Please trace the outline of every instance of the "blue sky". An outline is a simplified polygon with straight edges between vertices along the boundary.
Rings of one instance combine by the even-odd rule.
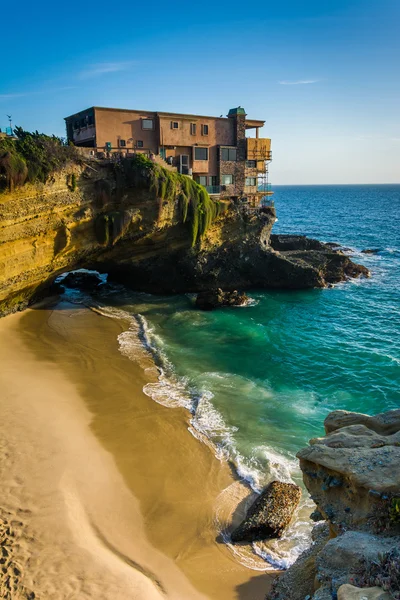
[[[1,26],[2,47],[11,49],[7,58],[3,58],[0,74],[0,127],[8,124],[6,114],[12,114],[14,124],[48,133],[65,134],[63,117],[93,105],[219,115],[238,105],[244,106],[249,117],[267,120],[262,135],[272,138],[273,160],[270,170],[272,184],[331,183],[400,183],[400,0],[281,0],[277,2],[254,0],[249,3],[220,0],[182,3],[152,1],[79,3],[73,0],[68,3],[20,2],[15,15],[11,5],[3,12]]]

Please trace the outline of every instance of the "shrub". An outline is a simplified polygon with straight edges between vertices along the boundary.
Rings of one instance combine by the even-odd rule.
[[[379,555],[377,562],[366,562],[362,574],[356,578],[355,585],[362,587],[369,587],[377,586],[390,593],[394,600],[400,600],[400,550],[396,548],[391,551],[383,555]]]
[[[3,184],[3,188],[7,186],[10,190],[27,182],[40,182],[45,183],[53,173],[62,169],[70,162],[81,163],[81,157],[74,146],[66,145],[61,138],[41,134],[37,131],[32,133],[18,127],[13,131],[17,139],[4,138],[0,140],[0,177]]]

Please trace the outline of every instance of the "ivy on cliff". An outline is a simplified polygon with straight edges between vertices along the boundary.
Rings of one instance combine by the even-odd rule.
[[[133,157],[122,159],[116,166],[117,189],[126,185],[150,190],[162,202],[178,202],[183,223],[188,223],[191,229],[192,241],[192,247],[203,237],[214,220],[222,213],[226,205],[222,202],[213,200],[209,195],[206,189],[189,177],[166,169],[154,163],[142,154],[138,154]]]
[[[74,162],[79,163],[81,159],[77,149],[73,146],[66,145],[62,139],[55,136],[48,136],[38,132],[25,132],[21,127],[17,127],[14,131],[15,138],[0,138],[0,191],[7,189],[11,191],[27,182],[39,182],[46,183],[52,174],[62,169],[69,163]]]

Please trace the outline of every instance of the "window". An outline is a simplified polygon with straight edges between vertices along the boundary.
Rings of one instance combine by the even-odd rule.
[[[198,183],[203,186],[207,186],[207,176],[198,176]]]
[[[141,140],[137,140],[136,145],[137,148],[143,148],[143,141]]]
[[[199,147],[195,147],[194,150],[194,160],[208,160],[208,148]]]
[[[245,185],[248,186],[255,186],[257,185],[257,181],[256,177],[246,177],[245,180]]]
[[[229,185],[233,184],[233,175],[222,175],[221,177],[221,181],[222,185]]]
[[[173,129],[177,129],[179,128],[179,124],[180,123],[176,122],[171,121],[171,128]]]
[[[119,142],[119,146],[122,147],[126,147],[126,141],[122,139],[120,139]]]
[[[203,124],[202,127],[202,135],[208,135],[209,131],[209,126],[207,124]]]
[[[74,129],[78,129],[80,128],[80,124],[79,120],[75,120],[74,123]]]
[[[145,130],[150,130],[154,129],[154,123],[153,119],[142,119],[142,129]]]
[[[227,161],[236,161],[237,157],[237,149],[235,148],[221,148],[220,153],[220,160]]]
[[[192,135],[196,135],[196,123],[190,123],[190,134]]]
[[[212,186],[217,186],[217,176],[210,176],[209,179],[209,185]]]
[[[256,160],[247,160],[246,163],[246,167],[249,168],[256,168],[257,164]]]

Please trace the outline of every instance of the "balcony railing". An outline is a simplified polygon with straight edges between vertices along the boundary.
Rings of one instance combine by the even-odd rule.
[[[220,194],[221,190],[221,186],[217,185],[213,186],[204,186],[207,191],[210,195],[215,195]]]
[[[272,191],[271,188],[271,184],[269,183],[262,183],[264,184],[260,184],[257,191],[264,192],[267,194]]]

